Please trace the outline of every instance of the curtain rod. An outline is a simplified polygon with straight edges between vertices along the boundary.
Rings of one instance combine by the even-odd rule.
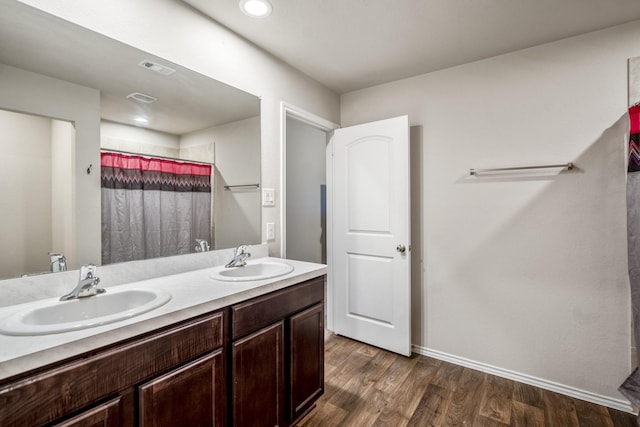
[[[172,157],[156,155],[144,154],[121,150],[104,148],[101,148],[100,151],[103,152],[109,152],[121,154],[132,155],[150,158],[155,158],[182,162],[186,162],[210,166],[214,165],[213,163],[196,161],[192,160],[183,159]]]

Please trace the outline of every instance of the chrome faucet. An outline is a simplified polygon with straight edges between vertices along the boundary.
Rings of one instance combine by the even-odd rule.
[[[66,262],[66,258],[63,254],[55,253],[49,253],[50,259],[50,272],[59,272],[67,270]]]
[[[226,268],[237,267],[244,267],[246,264],[246,259],[252,255],[246,250],[248,249],[246,245],[242,245],[236,248],[234,253],[234,257],[229,263],[225,265]]]
[[[77,285],[70,293],[63,295],[60,299],[60,301],[64,301],[92,296],[106,292],[106,290],[98,287],[100,280],[96,275],[96,266],[92,264],[82,265],[80,269],[80,277]]]
[[[208,242],[206,240],[200,239],[195,239],[196,243],[195,250],[197,252],[206,252],[210,250],[210,246]]]

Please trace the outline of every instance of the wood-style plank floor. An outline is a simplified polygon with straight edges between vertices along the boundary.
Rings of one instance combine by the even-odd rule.
[[[589,427],[636,427],[635,417],[629,414],[467,368],[419,355],[408,358],[332,334],[326,338],[325,374],[325,392],[314,409],[299,423],[299,427],[328,426],[421,426],[488,426],[493,427],[516,426]]]

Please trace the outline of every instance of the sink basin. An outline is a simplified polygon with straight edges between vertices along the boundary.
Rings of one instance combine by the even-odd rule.
[[[247,262],[246,266],[242,267],[236,267],[226,268],[222,266],[217,267],[210,273],[210,277],[215,280],[222,281],[238,282],[262,280],[268,279],[288,274],[294,270],[293,266],[284,262],[261,260],[253,260]]]
[[[94,296],[67,301],[49,300],[32,304],[28,307],[11,315],[0,322],[0,333],[11,335],[45,335],[72,331],[94,327],[130,318],[147,312],[166,304],[171,298],[171,294],[165,291],[145,289],[109,290],[105,293]]]

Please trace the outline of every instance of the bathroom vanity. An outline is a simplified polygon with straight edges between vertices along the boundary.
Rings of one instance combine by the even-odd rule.
[[[324,322],[325,266],[291,261],[297,267],[292,273],[270,280],[224,284],[211,280],[206,269],[147,281],[140,286],[159,286],[169,290],[174,280],[174,300],[158,313],[127,320],[125,325],[114,324],[98,327],[94,335],[87,330],[80,339],[0,363],[0,372],[4,374],[0,380],[0,425],[25,426],[51,425],[62,426],[148,426],[171,425],[198,426],[294,426],[312,407],[324,389]],[[0,345],[15,344],[35,337],[0,337]],[[200,286],[207,286],[204,295],[198,303],[193,302],[193,293]],[[180,305],[182,288],[186,288],[188,304]],[[32,366],[35,360],[49,361],[41,366]],[[218,287],[221,294],[216,298],[212,288]],[[22,366],[22,372],[17,372],[15,365]],[[62,339],[67,333],[58,334]]]

